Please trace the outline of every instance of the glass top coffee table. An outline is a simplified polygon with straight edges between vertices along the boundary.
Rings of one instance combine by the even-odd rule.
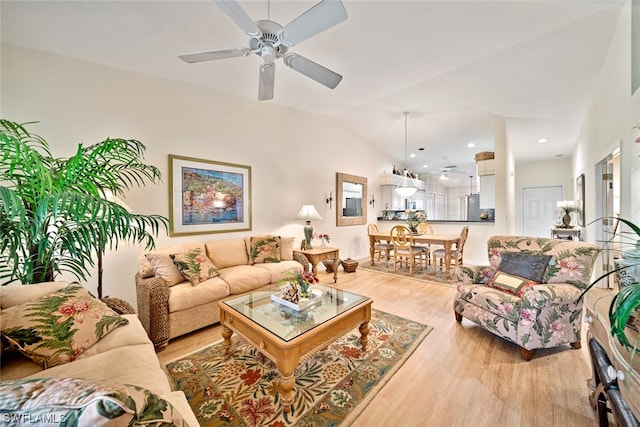
[[[294,397],[292,389],[295,382],[294,372],[302,357],[326,345],[348,331],[358,326],[361,336],[360,342],[363,350],[367,348],[372,299],[366,297],[322,285],[313,285],[311,289],[320,295],[308,308],[297,311],[272,300],[270,295],[279,293],[279,287],[258,291],[232,298],[219,302],[220,314],[220,322],[223,327],[224,346],[230,347],[233,331],[239,333],[275,362],[280,374],[280,382],[283,410],[289,412],[293,403]]]

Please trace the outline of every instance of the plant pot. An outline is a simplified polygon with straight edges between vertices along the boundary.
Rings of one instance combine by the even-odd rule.
[[[564,214],[562,218],[562,222],[564,226],[564,227],[569,228],[571,224],[571,221],[572,219],[570,214]]]

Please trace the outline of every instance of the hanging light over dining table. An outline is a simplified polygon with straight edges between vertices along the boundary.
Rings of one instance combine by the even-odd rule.
[[[410,176],[408,171],[406,167],[407,165],[408,143],[408,137],[407,124],[409,112],[405,110],[404,115],[404,151],[405,149],[404,157],[404,161],[405,169],[404,167],[402,182],[396,187],[395,192],[402,197],[407,198],[413,196],[417,190],[417,186],[414,179]]]

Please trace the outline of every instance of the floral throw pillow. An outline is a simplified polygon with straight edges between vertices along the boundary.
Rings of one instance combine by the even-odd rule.
[[[17,424],[83,426],[138,426],[142,425],[157,426],[180,426],[185,425],[183,418],[171,404],[148,390],[135,386],[102,381],[73,378],[26,378],[0,382],[0,405],[4,419],[13,421]]]
[[[219,271],[206,255],[204,246],[192,249],[186,252],[173,254],[170,256],[176,266],[185,278],[189,280],[192,285],[195,286],[207,280],[219,275]]]
[[[128,324],[128,320],[118,314],[101,301],[95,298],[84,288],[78,285],[71,285],[62,289],[2,311],[0,318],[1,334],[13,346],[26,356],[46,368],[74,361],[84,351],[115,329]]]
[[[280,236],[258,236],[250,238],[250,254],[251,262],[255,264],[260,263],[277,263],[281,261],[281,253],[280,248],[281,244],[281,240]]]
[[[488,287],[492,287],[501,290],[501,291],[521,297],[526,288],[539,284],[538,282],[534,281],[497,270],[487,285]]]

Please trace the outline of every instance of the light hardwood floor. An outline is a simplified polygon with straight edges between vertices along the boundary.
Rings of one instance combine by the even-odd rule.
[[[448,287],[359,269],[356,273],[340,273],[338,283],[333,285],[332,275],[322,272],[318,273],[322,283],[341,288],[374,298],[373,308],[388,312],[431,325],[434,329],[399,370],[369,404],[353,425],[360,426],[593,426],[597,423],[588,401],[589,390],[587,384],[591,371],[585,337],[587,327],[583,324],[583,349],[573,350],[567,345],[556,349],[538,350],[530,362],[523,362],[516,346],[481,329],[466,319],[460,325],[455,321],[452,305],[455,289]],[[170,341],[168,348],[158,355],[162,364],[199,349],[221,339],[221,327],[216,325]]]

